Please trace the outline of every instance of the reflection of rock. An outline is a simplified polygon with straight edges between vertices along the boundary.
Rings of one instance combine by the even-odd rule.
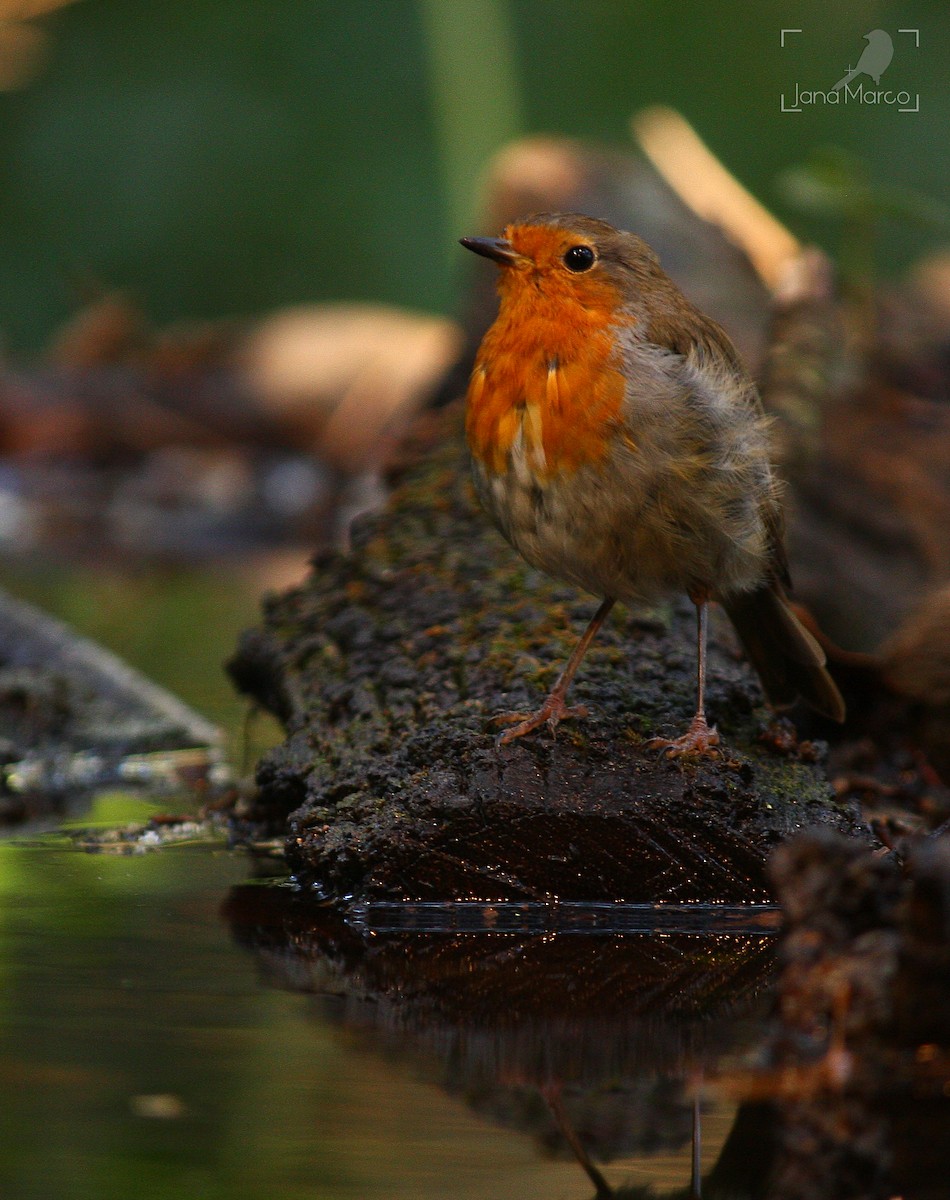
[[[365,1030],[386,1053],[407,1052],[433,1064],[439,1084],[494,1120],[532,1133],[546,1149],[564,1153],[563,1140],[542,1091],[557,1088],[569,1120],[586,1147],[599,1159],[687,1144],[692,1108],[683,1084],[687,1075],[737,1051],[753,1026],[738,1019],[753,1012],[772,963],[770,938],[759,935],[619,935],[615,933],[450,933],[388,932],[362,936],[332,911],[287,889],[248,884],[232,891],[225,912],[237,939],[255,953],[272,985],[334,997],[329,1010],[348,1027]]]

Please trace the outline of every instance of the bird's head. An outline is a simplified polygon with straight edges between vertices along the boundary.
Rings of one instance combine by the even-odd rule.
[[[566,312],[582,310],[588,312],[625,308],[634,314],[646,295],[668,281],[651,249],[638,236],[620,231],[605,222],[579,214],[542,214],[526,217],[507,226],[501,238],[462,237],[461,245],[496,262],[501,269],[498,284],[503,303],[524,299],[536,304],[558,305]]]

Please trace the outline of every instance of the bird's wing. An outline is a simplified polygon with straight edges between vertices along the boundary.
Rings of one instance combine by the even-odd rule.
[[[735,384],[734,396],[737,403],[746,402],[760,414],[763,410],[757,389],[725,330],[691,305],[681,306],[675,316],[660,311],[652,314],[644,334],[649,341],[698,365],[715,368],[717,364]],[[761,515],[768,534],[770,577],[786,586],[791,586],[785,542],[785,527],[784,514],[777,495],[770,495],[763,504]]]

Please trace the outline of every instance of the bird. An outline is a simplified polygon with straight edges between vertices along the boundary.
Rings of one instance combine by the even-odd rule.
[[[892,60],[894,51],[893,42],[889,34],[885,30],[874,29],[863,37],[869,43],[863,50],[856,66],[837,82],[831,90],[838,91],[846,86],[860,74],[866,74],[874,79],[875,85],[879,85],[881,76]]]
[[[518,219],[499,237],[462,237],[461,245],[498,265],[499,309],[477,352],[467,391],[465,425],[476,491],[497,528],[530,565],[602,600],[547,698],[534,713],[499,717],[511,726],[496,739],[500,747],[547,724],[553,733],[560,721],[587,713],[566,703],[569,686],[587,650],[616,602],[649,602],[684,591],[696,607],[697,705],[684,735],[650,743],[667,755],[718,756],[719,735],[705,713],[706,649],[709,601],[723,604],[773,706],[786,708],[800,698],[830,719],[844,720],[844,701],[827,671],[823,649],[790,607],[781,490],[770,460],[770,428],[754,384],[725,331],[693,305],[663,270],[654,252],[640,237],[582,213],[542,213]]]

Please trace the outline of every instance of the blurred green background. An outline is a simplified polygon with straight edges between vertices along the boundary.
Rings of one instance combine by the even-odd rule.
[[[477,226],[478,181],[487,156],[507,139],[528,132],[555,132],[625,144],[630,113],[648,103],[665,102],[681,110],[733,171],[797,230],[835,248],[834,223],[794,209],[776,190],[777,177],[823,143],[835,143],[864,158],[872,179],[946,197],[950,10],[944,0],[819,2],[634,3],[629,0],[222,0],[36,0],[0,3],[0,50],[6,86],[0,97],[0,325],[14,354],[34,352],[77,304],[79,280],[129,288],[156,321],[253,313],[295,301],[346,298],[377,299],[433,310],[453,310],[463,267],[454,239]],[[818,106],[793,115],[780,112],[780,95],[795,88],[829,88],[859,56],[865,32],[877,26],[891,31],[897,51],[885,82],[920,94],[920,113],[900,114],[894,107]],[[884,239],[881,262],[891,272],[906,264],[934,236],[896,227]],[[803,29],[783,50],[781,28]],[[26,29],[16,16],[46,8]],[[919,28],[920,48],[897,29]]]

